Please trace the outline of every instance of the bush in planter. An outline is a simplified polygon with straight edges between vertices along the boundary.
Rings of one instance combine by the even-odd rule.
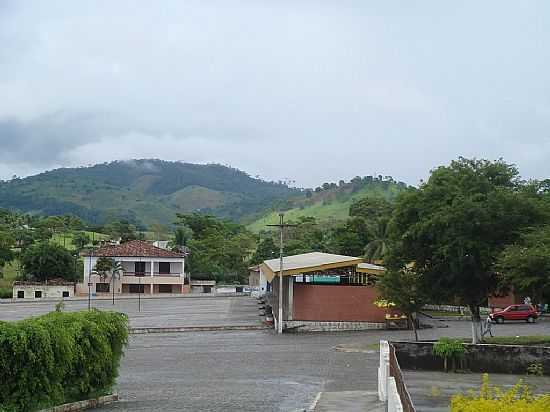
[[[460,340],[443,337],[434,344],[433,349],[433,354],[444,359],[444,369],[446,373],[448,370],[448,360],[450,359],[452,363],[452,370],[454,371],[456,368],[456,361],[462,359],[465,353],[465,349],[464,345]]]
[[[55,312],[39,317],[16,322],[0,322],[0,410],[13,411],[31,411],[59,404],[100,396],[110,391],[116,379],[119,364],[128,335],[128,322],[125,314],[93,310],[73,313]]]
[[[451,412],[499,412],[503,411],[510,412],[546,412],[550,411],[550,395],[536,396],[532,395],[527,385],[523,384],[521,380],[512,388],[505,392],[498,388],[490,385],[488,374],[483,374],[483,383],[479,394],[473,393],[466,395],[454,395],[451,401]]]

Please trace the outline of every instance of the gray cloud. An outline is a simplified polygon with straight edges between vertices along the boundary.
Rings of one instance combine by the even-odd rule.
[[[0,2],[0,177],[31,173],[54,166],[87,164],[99,161],[148,157],[229,164],[270,179],[291,178],[304,185],[374,173],[389,174],[413,184],[425,177],[430,169],[460,155],[507,159],[517,163],[525,176],[541,177],[550,175],[550,47],[550,28],[543,19],[550,11],[548,2],[476,2],[370,3],[358,0],[318,1],[187,0],[146,4],[129,1],[100,1]]]

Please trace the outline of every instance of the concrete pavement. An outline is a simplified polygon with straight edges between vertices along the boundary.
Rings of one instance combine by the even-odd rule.
[[[134,411],[138,412],[161,411],[294,411],[307,409],[319,392],[324,392],[318,403],[320,409],[339,401],[340,409],[346,404],[354,408],[356,403],[377,391],[378,343],[380,339],[395,340],[407,340],[413,338],[412,331],[375,331],[276,335],[270,330],[202,332],[132,335],[121,365],[117,386],[120,402],[95,411]],[[143,301],[143,312],[137,312],[137,301],[131,300],[118,301],[115,309],[129,314],[131,326],[138,327],[178,326],[259,325],[257,300],[247,297],[218,297],[214,298],[174,299],[151,299]],[[55,302],[0,304],[0,319],[13,320],[41,314],[54,309]],[[533,325],[523,323],[495,325],[492,330],[497,336],[550,334],[550,323],[540,322]],[[449,322],[446,329],[425,329],[419,331],[421,339],[436,339],[441,336],[468,337],[471,332],[469,322]],[[65,310],[79,310],[87,307],[87,302],[68,302]],[[110,301],[93,301],[94,308],[113,309]]]
[[[257,300],[249,297],[214,297],[174,298],[169,297],[156,299],[141,299],[141,312],[138,311],[138,298],[116,300],[114,306],[110,300],[98,299],[92,301],[92,307],[104,310],[113,310],[126,313],[129,317],[131,327],[170,327],[203,326],[252,325],[259,325],[261,319],[259,315]],[[27,302],[9,303],[0,305],[0,320],[16,320],[39,315],[55,310],[56,301],[41,302]],[[66,311],[86,310],[88,306],[87,301],[64,301]]]

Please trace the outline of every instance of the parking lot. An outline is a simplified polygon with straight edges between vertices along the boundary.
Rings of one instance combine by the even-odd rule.
[[[279,336],[270,331],[246,331],[242,332],[210,332],[171,334],[139,335],[132,336],[122,365],[118,388],[122,401],[102,410],[119,411],[290,411],[306,409],[319,391],[377,390],[377,371],[379,359],[376,343],[381,339],[410,339],[410,331],[375,331],[332,333],[286,334]],[[450,328],[421,330],[421,338],[434,339],[440,336],[469,336],[471,325],[467,322],[449,322]],[[537,334],[548,333],[548,322],[533,325],[506,324],[495,328],[496,334],[513,335],[520,333]],[[361,352],[341,352],[334,349],[338,346],[368,348]]]
[[[121,401],[95,411],[293,411],[306,409],[320,391],[376,391],[379,356],[376,346],[380,339],[412,339],[411,331],[377,331],[275,335],[272,330],[251,330],[131,335],[125,356],[122,361],[117,387]],[[257,325],[259,321],[257,300],[247,297],[149,299],[142,301],[143,311],[137,313],[137,301],[120,299],[115,308],[128,313],[132,326],[146,326],[227,325],[231,324]],[[54,303],[0,304],[0,319],[19,319],[53,310]],[[522,322],[492,326],[495,335],[550,335],[550,322],[541,321],[533,325]],[[449,320],[447,328],[424,329],[419,331],[421,339],[436,339],[442,336],[469,337],[471,332],[470,322]],[[67,302],[66,310],[86,309],[87,302]],[[110,301],[94,301],[93,307],[112,309]],[[337,346],[362,350],[336,350]]]

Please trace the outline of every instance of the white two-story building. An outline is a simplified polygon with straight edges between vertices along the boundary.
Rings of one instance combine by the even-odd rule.
[[[91,292],[99,295],[110,293],[121,294],[143,293],[148,294],[176,294],[189,293],[189,280],[185,273],[185,254],[179,253],[157,247],[145,241],[135,240],[117,245],[108,245],[95,250],[86,251],[82,254],[84,258],[84,279],[77,289],[79,294],[87,294],[89,285]],[[113,276],[109,274],[103,278],[94,272],[97,261],[102,257],[110,258],[120,263],[122,270],[119,276]]]

